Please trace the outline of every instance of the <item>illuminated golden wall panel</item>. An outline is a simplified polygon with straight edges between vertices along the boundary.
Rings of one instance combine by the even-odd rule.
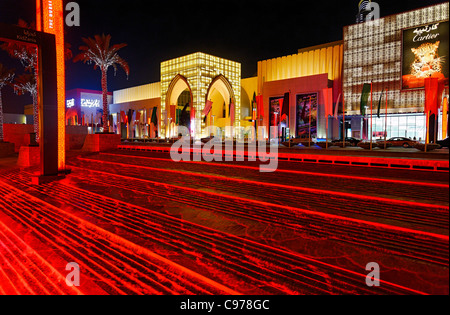
[[[161,63],[161,112],[167,111],[169,106],[175,104],[166,104],[166,98],[169,92],[169,87],[173,80],[179,75],[185,77],[191,89],[193,98],[193,106],[196,112],[195,119],[195,135],[202,135],[206,126],[203,120],[202,112],[205,106],[207,92],[209,87],[216,76],[222,75],[228,80],[232,87],[235,98],[235,127],[240,127],[241,109],[241,64],[236,62],[198,52],[193,54],[167,61]],[[161,124],[161,136],[165,136],[166,132],[164,124]],[[165,119],[164,114],[161,114],[161,122]]]
[[[412,113],[423,112],[425,98],[423,89],[409,90],[402,90],[402,39],[403,29],[411,28],[442,21],[449,19],[449,2],[382,18],[378,20],[344,27],[344,62],[343,89],[345,97],[346,109],[350,115],[360,115],[360,101],[363,84],[373,82],[374,92],[374,101],[379,99],[382,90],[388,88],[388,113]]]
[[[160,81],[155,83],[150,84],[114,91],[113,95],[114,103],[116,104],[132,102],[150,99],[156,99],[161,97],[161,85]]]
[[[65,80],[64,31],[63,0],[36,0],[36,12],[37,30],[55,35],[56,43],[57,73],[57,78],[58,120],[58,169],[61,171],[65,170],[65,89]]]
[[[252,77],[250,78],[242,79],[241,82],[241,107],[242,119],[245,119],[245,117],[253,116],[252,109],[253,94],[257,95],[257,90],[258,78],[256,77]]]
[[[343,51],[343,46],[342,42],[331,43],[331,44],[308,48],[301,50],[298,54],[266,60],[258,62],[258,94],[262,93],[263,86],[264,82],[269,82],[310,76],[328,73],[329,80],[336,80],[340,81],[342,77]]]

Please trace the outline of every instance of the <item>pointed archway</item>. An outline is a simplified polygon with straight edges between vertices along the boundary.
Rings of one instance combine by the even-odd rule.
[[[226,126],[231,126],[230,107],[231,102],[236,105],[236,99],[234,91],[232,86],[228,79],[224,75],[220,74],[214,78],[208,88],[205,98],[205,104],[208,101],[212,101],[213,103],[211,110],[205,118],[205,126],[211,126],[218,127],[222,132]],[[235,117],[237,113],[235,110]],[[236,116],[234,120],[236,122]]]
[[[186,77],[179,74],[174,77],[169,85],[165,99],[165,114],[161,111],[161,134],[168,136],[170,132],[170,125],[174,125],[176,117],[170,117],[173,113],[171,115],[171,106],[178,106],[179,99],[183,92],[188,91],[190,96],[188,104],[181,104],[184,106],[183,110],[189,109],[189,112],[191,112],[193,107],[193,95],[191,87]],[[168,120],[169,116],[172,120],[169,124]],[[165,125],[167,121],[168,125]],[[175,113],[176,116],[176,110]]]

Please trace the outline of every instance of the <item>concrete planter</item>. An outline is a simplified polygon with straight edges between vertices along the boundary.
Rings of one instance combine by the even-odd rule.
[[[334,145],[339,147],[342,148],[344,147],[344,142],[335,142]],[[348,142],[345,142],[345,147],[353,147],[352,143]]]
[[[327,142],[316,142],[316,145],[322,148],[322,149],[326,149],[327,147]],[[333,145],[334,147],[334,144],[330,142],[328,142],[328,148],[332,147]]]
[[[22,146],[21,148],[20,146],[19,157],[17,163],[18,167],[27,167],[38,166],[40,163],[40,147],[38,146]]]
[[[370,142],[360,142],[358,145],[358,147],[360,147],[366,150],[370,150]],[[378,144],[374,142],[372,142],[372,149],[377,148],[378,148]]]
[[[440,148],[442,147],[438,144],[427,144],[427,145],[420,143],[418,143],[413,147],[421,151],[425,152],[425,146],[427,150],[427,152],[429,152]]]
[[[378,142],[377,145],[378,148],[383,149],[385,148],[385,143],[383,142]],[[386,143],[386,149],[393,147],[394,146],[390,143]]]
[[[106,133],[102,134],[93,134],[87,135],[83,146],[82,151],[89,152],[102,152],[115,149],[121,144],[121,136],[116,134],[111,134]]]
[[[14,143],[4,142],[0,142],[0,158],[9,156],[14,155],[15,151],[15,145]]]

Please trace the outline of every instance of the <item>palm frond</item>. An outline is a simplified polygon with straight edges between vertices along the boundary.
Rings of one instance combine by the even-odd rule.
[[[94,69],[100,68],[101,69],[107,71],[109,67],[113,67],[115,71],[117,69],[116,64],[121,66],[128,76],[129,74],[129,68],[127,63],[118,55],[118,51],[128,45],[124,43],[120,44],[110,45],[111,41],[111,35],[101,34],[103,35],[96,35],[92,38],[82,38],[85,45],[79,47],[80,53],[73,60],[74,62],[83,61],[83,63],[94,64]]]

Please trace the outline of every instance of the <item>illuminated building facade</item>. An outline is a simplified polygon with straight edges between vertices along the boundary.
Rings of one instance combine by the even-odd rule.
[[[183,109],[188,113],[186,126],[190,127],[193,137],[206,137],[206,127],[214,125],[223,137],[223,128],[232,124],[236,127],[257,126],[267,128],[263,138],[272,138],[268,133],[270,127],[276,125],[285,130],[290,137],[304,137],[306,126],[314,123],[313,139],[339,139],[345,131],[346,136],[368,139],[367,121],[371,112],[366,110],[366,116],[361,116],[360,104],[363,85],[372,83],[373,91],[371,100],[373,107],[372,132],[377,138],[386,129],[388,137],[404,136],[424,140],[426,122],[424,112],[425,95],[423,86],[408,73],[411,68],[410,56],[417,47],[412,47],[408,40],[409,32],[415,36],[421,32],[420,39],[439,38],[440,43],[438,55],[444,57],[448,56],[448,24],[449,6],[448,2],[363,23],[347,26],[343,29],[343,40],[298,50],[296,54],[265,60],[258,62],[258,72],[256,77],[242,79],[240,63],[201,53],[196,53],[161,63],[161,82],[115,92],[111,111],[118,117],[121,111],[127,112],[130,108],[141,113],[139,123],[145,131],[134,132],[142,137],[158,137],[163,138],[177,136],[176,125],[183,125],[177,118]],[[276,122],[273,117],[285,94],[289,93],[289,114],[287,120]],[[439,58],[440,65],[433,74],[444,80],[444,96],[448,96],[448,64],[443,62],[449,58]],[[325,117],[325,89],[332,89],[332,113]],[[262,96],[263,112],[255,115],[256,105],[253,100],[254,96]],[[154,107],[157,107],[157,124],[153,127],[150,118]],[[206,118],[203,111],[208,100],[214,103]],[[233,124],[230,118],[230,103],[235,103],[235,118]],[[444,137],[443,119],[439,118],[439,138]],[[387,94],[388,123],[386,128],[384,113]],[[377,110],[381,99],[381,117],[377,118]],[[343,107],[345,107],[345,129],[343,123]],[[317,121],[308,122],[308,115]],[[368,3],[360,2],[361,8]],[[243,136],[235,133],[234,137]]]
[[[356,20],[356,23],[364,23],[366,20],[367,15],[372,11],[368,10],[368,7],[371,2],[370,0],[361,0],[358,7],[359,9]]]
[[[285,93],[289,93],[290,104],[288,124],[281,123],[279,128],[289,128],[289,135],[295,138],[303,136],[304,126],[309,123],[308,117],[300,117],[304,112],[301,107],[305,105],[305,98],[309,101],[310,96],[313,104],[306,105],[312,107],[313,120],[317,122],[313,131],[314,138],[326,138],[326,123],[323,105],[324,101],[323,90],[329,88],[333,89],[333,104],[339,101],[341,92],[342,80],[343,48],[343,41],[338,41],[322,45],[301,49],[296,54],[262,61],[258,62],[258,94],[263,96],[264,110],[262,124],[269,130],[270,126],[278,125],[273,118],[274,112],[272,108],[277,106],[278,100],[283,98]],[[333,133],[333,123],[329,125],[328,133],[330,138],[339,130],[336,126]],[[264,137],[270,137],[267,133]]]
[[[436,24],[441,26],[429,35],[436,38],[419,44],[434,44],[438,34],[442,38],[447,38],[446,48],[441,38],[441,46],[439,52],[440,56],[448,56],[448,34],[449,2],[386,17],[376,20],[344,27],[344,60],[343,89],[345,97],[345,107],[351,121],[351,127],[348,131],[348,135],[360,138],[367,134],[367,124],[364,124],[364,118],[370,119],[370,110],[365,117],[361,116],[360,106],[363,84],[373,84],[373,106],[377,111],[380,98],[382,99],[382,115],[379,119],[374,113],[372,131],[374,135],[383,134],[385,129],[385,96],[381,95],[387,88],[388,116],[387,133],[388,137],[405,137],[420,139],[424,139],[425,135],[426,121],[424,113],[425,94],[423,86],[417,85],[412,88],[407,88],[404,83],[404,68],[408,69],[411,65],[402,66],[412,53],[411,49],[403,51],[408,43],[405,36],[406,32],[421,32],[424,26],[430,26],[430,31]],[[446,90],[443,94],[448,96],[448,64],[446,64],[447,72]]]
[[[188,92],[190,96],[189,105],[188,107],[192,117],[190,122],[191,132],[193,136],[197,138],[207,136],[205,128],[212,123],[212,116],[215,108],[222,112],[219,119],[227,119],[235,122],[231,125],[240,128],[241,104],[241,64],[236,62],[213,56],[199,52],[171,60],[161,63],[161,116],[160,133],[163,137],[170,133],[176,118],[170,108],[174,106],[179,110],[184,104],[179,104],[178,99],[183,92]],[[213,108],[206,118],[203,113],[207,100],[213,101]],[[229,119],[233,111],[230,107],[234,105],[234,118]]]
[[[96,124],[100,125],[100,121],[103,110],[102,91],[97,91],[81,89],[75,89],[66,91],[66,125],[91,125]],[[108,93],[108,104],[112,104],[113,93]]]
[[[161,112],[161,83],[157,82],[140,86],[114,91],[113,96],[114,104],[110,105],[109,109],[113,119],[113,130],[117,133],[122,135],[122,139],[133,138],[159,138],[159,119]],[[156,110],[155,116],[156,120],[152,122],[153,110]],[[130,116],[130,122],[128,116]]]

